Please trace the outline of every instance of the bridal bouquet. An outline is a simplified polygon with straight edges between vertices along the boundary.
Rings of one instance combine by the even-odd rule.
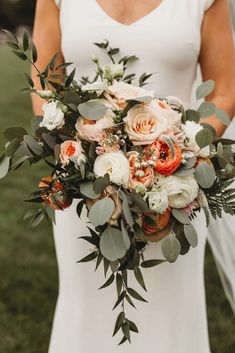
[[[134,300],[146,301],[137,291],[129,286],[128,270],[133,272],[139,285],[146,291],[144,279],[141,269],[158,265],[166,261],[173,263],[179,256],[187,253],[190,247],[197,247],[197,232],[192,223],[198,212],[204,211],[207,226],[210,214],[214,217],[221,217],[222,211],[235,215],[235,189],[229,188],[235,178],[235,162],[232,147],[235,141],[216,137],[213,128],[205,123],[200,123],[200,119],[216,114],[225,124],[229,124],[229,118],[224,112],[208,101],[203,101],[197,110],[188,109],[178,97],[155,97],[154,92],[143,88],[150,75],[145,73],[140,77],[138,86],[132,84],[136,74],[126,74],[128,64],[138,59],[136,56],[125,56],[116,61],[119,52],[119,48],[111,48],[108,41],[95,44],[107,53],[112,63],[102,65],[96,56],[92,59],[97,71],[94,78],[82,77],[79,82],[74,80],[75,69],[69,75],[57,73],[69,67],[70,63],[56,66],[57,54],[53,57],[43,72],[36,68],[37,51],[25,33],[22,46],[13,34],[9,33],[9,44],[17,56],[35,66],[43,90],[34,90],[34,83],[30,77],[26,75],[30,87],[22,91],[35,93],[45,100],[42,107],[43,116],[33,117],[31,135],[23,127],[13,127],[5,129],[4,134],[7,141],[0,163],[0,173],[1,177],[27,162],[31,165],[43,160],[51,167],[51,174],[42,178],[29,201],[41,206],[28,211],[25,217],[34,227],[45,217],[53,219],[53,210],[63,210],[71,205],[73,199],[78,199],[77,208],[78,218],[85,206],[90,223],[89,231],[91,235],[80,237],[94,246],[94,250],[78,262],[96,261],[95,270],[103,263],[105,275],[110,271],[108,278],[101,288],[105,288],[115,282],[117,290],[117,298],[113,308],[120,307],[113,334],[121,330],[124,335],[120,343],[131,340],[131,332],[138,332],[137,325],[126,317],[125,302],[135,307]],[[144,259],[144,249],[150,241],[162,238],[161,245],[163,259]],[[214,82],[210,79],[199,86],[196,93],[198,101],[210,94],[214,88]]]

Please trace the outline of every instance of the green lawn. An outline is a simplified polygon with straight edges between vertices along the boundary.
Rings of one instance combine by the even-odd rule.
[[[24,213],[28,206],[21,201],[28,197],[28,193],[35,188],[38,179],[48,173],[44,165],[38,165],[30,169],[24,168],[16,172],[6,179],[0,181],[1,198],[0,207],[0,266],[1,270],[0,289],[0,353],[46,353],[48,345],[51,324],[56,300],[57,288],[57,270],[51,228],[46,222],[35,229],[31,230],[22,219]],[[29,97],[19,93],[19,89],[25,85],[23,71],[29,69],[4,48],[0,48],[0,134],[6,126],[13,126],[22,125],[29,129],[30,119],[32,115]],[[212,353],[235,353],[235,322],[222,291],[213,260],[209,250],[207,248],[206,268],[207,298],[210,334]],[[0,145],[2,146],[4,142],[0,136]]]

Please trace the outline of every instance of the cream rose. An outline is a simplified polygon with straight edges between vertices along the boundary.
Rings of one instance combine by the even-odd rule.
[[[165,213],[166,209],[169,207],[168,200],[168,195],[166,191],[166,190],[155,189],[150,190],[152,191],[146,192],[145,197],[145,201],[146,199],[149,205],[149,209],[154,212],[161,214]]]
[[[128,99],[133,99],[138,97],[149,96],[154,97],[155,92],[151,90],[147,90],[140,87],[136,86],[123,82],[118,81],[114,80],[113,85],[109,86],[108,91],[108,93],[112,94],[114,96],[119,100],[124,101]]]
[[[95,141],[99,142],[105,134],[104,129],[110,128],[115,125],[114,124],[113,117],[114,119],[115,115],[111,109],[108,109],[106,115],[102,118],[98,120],[89,120],[82,117],[79,117],[77,121],[75,126],[78,133],[78,136],[82,139],[88,141]]]
[[[86,159],[84,153],[82,152],[84,152],[80,141],[70,141],[70,140],[62,143],[60,147],[60,160],[63,165],[67,165],[70,161],[72,158],[72,160],[76,159],[77,163],[79,164]]]
[[[45,127],[49,130],[57,129],[62,128],[65,122],[64,121],[64,113],[59,106],[57,101],[50,101],[52,102],[44,103],[42,109],[44,114],[42,122],[40,123],[40,127]]]
[[[167,104],[167,102],[159,100],[160,99],[155,99],[151,102],[150,107],[152,108],[160,115],[166,118],[168,122],[168,128],[170,128],[174,125],[178,125],[181,119],[181,113],[179,113],[172,109],[170,105]]]
[[[182,130],[184,131],[185,135],[188,140],[186,144],[186,146],[190,148],[196,155],[203,157],[207,157],[210,153],[209,145],[201,149],[200,148],[197,143],[195,139],[197,133],[203,129],[203,127],[199,124],[198,124],[193,121],[186,121],[186,123],[184,124],[182,124]]]
[[[125,123],[125,130],[134,146],[143,145],[147,145],[152,143],[164,133],[167,129],[169,124],[167,118],[161,112],[154,108],[141,104],[137,104],[132,108],[128,111],[127,116],[123,119]]]
[[[120,151],[116,152],[112,152],[106,153],[97,157],[94,164],[94,173],[96,177],[104,176],[107,172],[109,174],[111,182],[112,182],[118,185],[123,185],[126,187],[128,186],[129,176],[129,164],[127,159],[124,154]]]
[[[199,187],[194,177],[189,176],[181,177],[173,176],[169,176],[161,180],[161,189],[167,192],[168,198],[169,206],[175,208],[179,209],[183,208],[187,206],[198,197]]]

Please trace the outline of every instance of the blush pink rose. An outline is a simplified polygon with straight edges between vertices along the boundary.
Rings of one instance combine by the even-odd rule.
[[[72,157],[77,157],[78,160],[84,158],[83,149],[80,141],[66,141],[62,143],[60,149],[60,160],[63,165],[67,165]]]

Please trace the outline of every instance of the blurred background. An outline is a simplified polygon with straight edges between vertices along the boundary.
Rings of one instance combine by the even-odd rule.
[[[0,267],[1,271],[0,280],[0,353],[47,353],[49,339],[54,310],[56,302],[58,280],[57,275],[57,269],[51,225],[45,222],[32,230],[23,219],[23,215],[30,206],[23,202],[36,187],[37,181],[48,173],[45,165],[39,164],[30,168],[25,167],[4,179],[0,181]],[[29,67],[14,56],[4,44],[5,36],[1,32],[0,40],[0,153],[5,142],[1,132],[8,126],[23,126],[30,131],[30,120],[33,115],[29,96],[21,93],[20,89],[26,86],[23,72],[29,72]],[[211,252],[207,245],[205,264],[205,276],[210,337],[212,353],[235,353],[235,320],[228,303],[224,295]],[[20,36],[25,28],[30,32],[32,28],[36,0],[0,0],[0,27],[14,31]],[[235,23],[235,0],[231,0],[231,13]]]

